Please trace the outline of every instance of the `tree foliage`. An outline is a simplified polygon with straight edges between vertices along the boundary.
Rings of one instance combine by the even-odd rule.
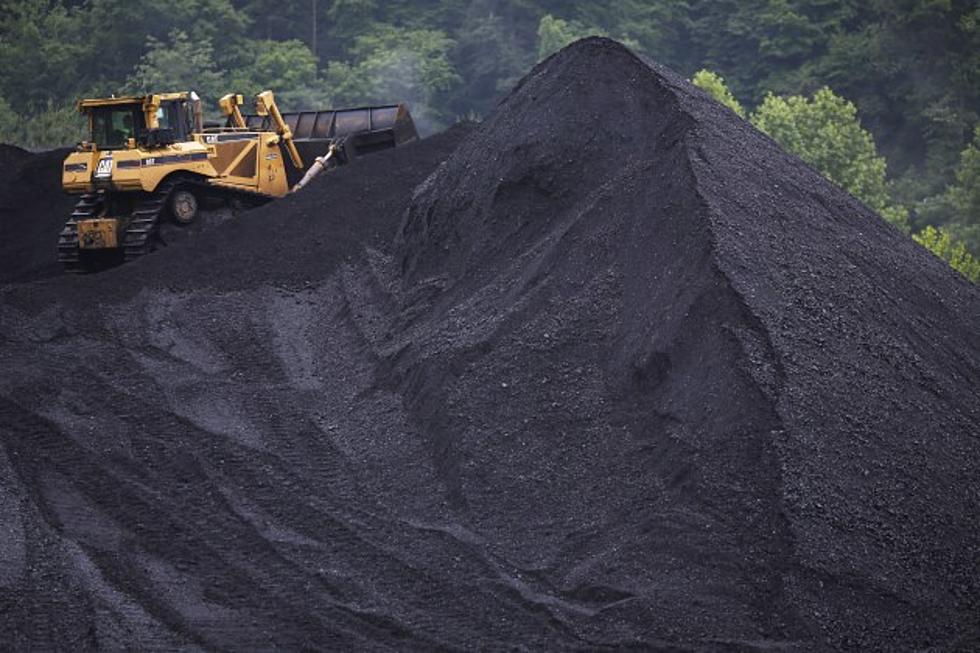
[[[261,40],[256,42],[256,46],[243,66],[232,73],[229,87],[250,96],[266,90],[274,90],[278,101],[285,106],[295,109],[314,109],[331,103],[326,85],[318,80],[317,61],[307,45],[300,40],[276,41]]]
[[[744,109],[725,84],[724,79],[714,72],[704,69],[696,73],[692,79],[692,83],[706,92],[719,102],[733,111],[741,117],[745,118],[746,114]]]
[[[331,61],[326,70],[327,83],[334,100],[346,104],[365,104],[390,102],[394,100],[411,102],[414,113],[423,122],[435,123],[442,117],[437,106],[442,95],[451,90],[461,79],[449,59],[449,52],[455,43],[439,30],[414,30],[382,25],[371,32],[357,37],[350,51],[351,61]]]
[[[490,110],[497,99],[513,87],[534,62],[533,57],[523,46],[517,33],[504,16],[489,10],[469,13],[461,19],[462,23],[455,35],[456,44],[451,53],[451,57],[461,74],[460,83],[449,97],[449,110],[455,116],[479,114]]]
[[[951,267],[959,272],[970,281],[975,284],[980,283],[980,261],[969,253],[964,243],[960,241],[956,241],[947,229],[929,226],[919,233],[912,236],[914,240],[948,263]]]
[[[149,36],[146,52],[124,86],[126,90],[133,93],[167,92],[174,90],[195,90],[201,95],[214,98],[224,94],[223,77],[216,67],[211,43],[208,38],[193,40],[182,30],[174,29],[165,42]]]
[[[52,143],[59,145],[71,145],[85,139],[85,122],[72,104],[59,106],[52,103],[29,119],[23,117],[14,112],[6,101],[0,96],[0,142],[15,143],[28,149],[43,149],[51,147]]]
[[[591,35],[605,36],[605,33],[598,29],[589,27],[575,21],[567,21],[548,14],[540,19],[538,27],[537,58],[543,59],[573,42]]]
[[[613,36],[621,43],[636,50],[643,50],[639,41],[630,35],[630,29],[620,21],[612,20],[619,12],[588,13],[598,18],[605,17],[607,23],[615,26],[613,30],[608,30],[590,23],[577,20],[566,20],[547,14],[539,20],[537,33],[537,59],[541,60],[577,40],[591,36]],[[640,2],[626,3],[635,9]],[[644,29],[645,34],[649,33]]]
[[[818,170],[829,179],[844,188],[878,212],[888,221],[904,230],[908,231],[908,214],[905,208],[891,204],[886,183],[886,164],[884,158],[879,156],[872,135],[860,126],[855,105],[825,87],[809,98],[798,96],[783,97],[769,94],[751,116],[751,123]]]
[[[81,22],[75,14],[60,4],[53,4],[45,0],[24,0],[20,2],[6,3],[0,15],[0,96],[5,98],[12,110],[25,117],[48,111],[51,105],[66,103],[71,94],[78,91],[82,79],[93,81],[91,71],[85,70],[81,65],[87,54]]]
[[[955,183],[947,189],[946,197],[952,210],[951,230],[961,238],[973,252],[980,252],[980,124],[974,130],[973,142],[960,154],[960,163],[955,174]]]

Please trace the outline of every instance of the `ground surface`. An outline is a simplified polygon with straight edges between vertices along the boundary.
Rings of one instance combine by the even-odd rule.
[[[480,127],[465,127],[332,171],[300,194],[243,215],[131,265],[96,275],[7,284],[0,296],[0,638],[18,648],[197,648],[215,650],[326,648],[589,648],[601,646],[711,650],[973,648],[980,645],[980,486],[980,292],[874,214],[672,73],[645,63],[611,41],[590,38],[539,65]],[[34,275],[26,264],[5,279]]]

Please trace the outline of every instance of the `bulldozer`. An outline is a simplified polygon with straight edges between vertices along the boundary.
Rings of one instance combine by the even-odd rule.
[[[62,176],[63,191],[80,196],[58,239],[58,258],[67,271],[83,272],[142,257],[164,244],[163,229],[194,224],[202,207],[217,201],[239,206],[254,206],[300,189],[320,172],[349,162],[356,157],[414,141],[419,137],[410,113],[405,104],[286,113],[280,111],[272,91],[260,92],[254,99],[254,113],[243,113],[244,95],[227,94],[218,101],[225,123],[205,124],[201,99],[193,91],[79,100],[77,109],[87,116],[90,136],[65,158]]]

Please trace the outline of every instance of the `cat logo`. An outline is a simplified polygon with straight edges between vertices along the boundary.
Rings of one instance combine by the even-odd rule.
[[[216,135],[205,135],[205,143],[210,144],[214,144],[218,142],[218,136]]]
[[[97,178],[111,178],[112,174],[113,162],[111,156],[107,156],[99,161],[94,176]]]

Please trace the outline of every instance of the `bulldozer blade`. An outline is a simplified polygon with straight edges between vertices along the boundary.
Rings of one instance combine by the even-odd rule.
[[[379,150],[392,148],[419,138],[414,122],[405,103],[381,106],[334,110],[287,112],[281,114],[291,131],[297,145],[335,142],[346,138],[346,148],[348,156],[357,156]],[[245,118],[248,129],[268,128],[267,117],[248,114]],[[323,155],[327,148],[320,146],[316,151],[317,156]]]
[[[309,170],[314,161],[325,156],[333,145],[338,149],[334,157],[336,164],[345,164],[362,155],[399,146],[417,140],[419,136],[407,105],[403,104],[388,105],[347,109],[331,109],[316,111],[281,112],[281,116],[292,133],[292,140],[306,167],[298,170],[289,158],[285,159],[287,179],[291,187],[298,183]],[[243,117],[249,130],[273,130],[270,117],[250,114]]]

